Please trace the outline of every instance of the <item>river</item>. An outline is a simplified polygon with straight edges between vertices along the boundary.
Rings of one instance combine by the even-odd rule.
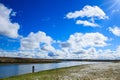
[[[14,76],[22,74],[31,73],[32,71],[32,66],[34,65],[35,69],[35,72],[47,70],[59,68],[65,67],[76,66],[76,65],[89,64],[96,63],[94,62],[83,62],[73,61],[65,62],[66,61],[59,63],[52,63],[40,64],[0,64],[0,78],[4,78],[12,76]]]

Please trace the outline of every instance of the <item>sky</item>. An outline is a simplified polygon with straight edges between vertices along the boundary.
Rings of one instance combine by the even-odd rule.
[[[118,0],[64,0],[11,0],[0,0],[0,56],[11,57],[17,57],[38,58],[42,58],[63,59],[120,59],[120,21],[120,1]]]

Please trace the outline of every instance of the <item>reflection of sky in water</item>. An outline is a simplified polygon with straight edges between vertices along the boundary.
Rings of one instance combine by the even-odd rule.
[[[0,65],[0,78],[2,78],[12,76],[21,74],[30,73],[32,72],[32,66],[34,65],[35,67],[35,72],[46,70],[53,69],[57,68],[66,67],[77,65],[84,64],[90,64],[95,62],[63,62],[61,63],[53,63],[41,64],[14,64],[4,65]]]
[[[19,72],[18,66],[19,68],[19,65],[15,65],[11,64],[12,65],[0,65],[0,78],[4,77],[13,76],[13,74],[18,74],[19,73],[18,70]]]

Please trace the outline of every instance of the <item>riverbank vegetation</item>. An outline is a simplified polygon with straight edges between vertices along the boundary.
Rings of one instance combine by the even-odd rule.
[[[77,66],[65,68],[50,70],[44,71],[33,73],[22,75],[17,76],[3,79],[0,79],[1,80],[119,80],[120,78],[119,73],[120,75],[120,63],[116,63],[102,62],[103,63],[88,64]]]
[[[10,63],[8,64],[13,63],[53,63],[60,62],[60,60],[56,59],[44,59],[30,58],[25,58],[11,57],[0,57],[0,63]]]
[[[120,60],[108,60],[104,59],[106,60],[94,59],[47,59],[33,58],[26,58],[12,57],[0,57],[0,63],[10,63],[8,64],[13,63],[55,63],[65,61],[81,61],[94,62],[120,62]]]

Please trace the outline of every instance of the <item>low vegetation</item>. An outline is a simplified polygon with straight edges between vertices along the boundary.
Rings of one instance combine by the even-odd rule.
[[[13,57],[0,57],[0,63],[51,63],[60,62],[60,60],[54,59],[43,59],[29,58],[21,58],[15,57],[17,58]]]
[[[119,77],[120,71],[120,63],[114,63],[102,62],[104,63],[92,64],[88,65],[87,63],[87,65],[83,65],[71,67],[58,69],[44,71],[35,73],[33,73],[22,75],[17,76],[3,79],[0,79],[1,80],[120,80],[120,75]]]
[[[120,62],[120,60],[104,60],[90,59],[46,59],[32,58],[26,58],[12,57],[0,57],[0,63],[52,63],[64,61],[81,61],[94,62]]]

